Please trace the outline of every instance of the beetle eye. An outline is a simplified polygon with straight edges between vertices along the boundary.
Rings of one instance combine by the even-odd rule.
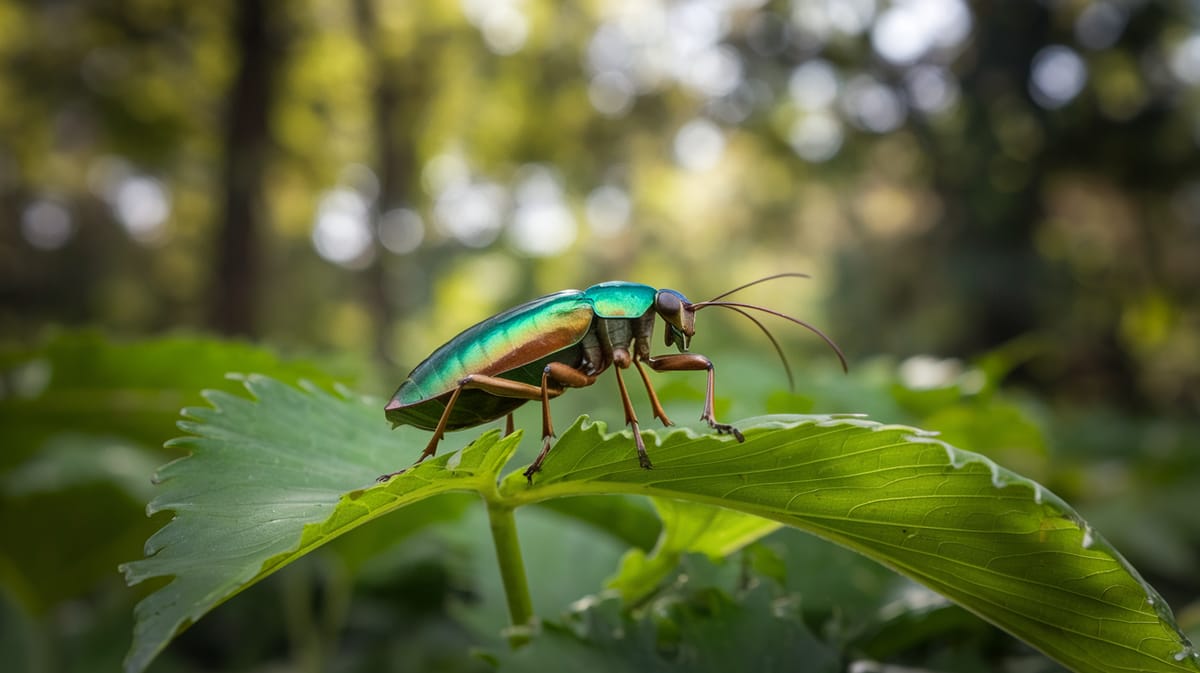
[[[678,314],[682,309],[682,303],[681,298],[677,293],[667,290],[662,290],[657,293],[656,300],[656,311],[662,316]]]

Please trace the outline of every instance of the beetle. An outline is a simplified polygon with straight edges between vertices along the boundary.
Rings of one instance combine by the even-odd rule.
[[[506,433],[512,432],[514,410],[530,400],[540,400],[542,409],[542,451],[523,474],[530,482],[548,455],[554,433],[548,402],[568,389],[590,386],[610,367],[615,374],[627,424],[632,430],[640,467],[652,468],[622,374],[632,363],[646,388],[653,415],[666,426],[671,425],[646,373],[645,366],[657,371],[707,371],[707,387],[701,419],[717,432],[745,441],[739,429],[716,420],[714,413],[714,365],[708,357],[688,351],[695,329],[695,312],[710,306],[722,306],[747,317],[767,336],[782,361],[790,384],[794,377],[777,339],[747,310],[756,310],[787,319],[816,333],[836,352],[844,370],[848,367],[841,349],[819,329],[801,320],[761,306],[721,300],[747,287],[784,277],[809,277],[799,273],[779,273],[747,283],[703,302],[692,303],[680,292],[627,281],[609,281],[581,290],[562,290],[512,308],[464,330],[415,367],[384,408],[391,426],[409,425],[434,432],[415,465],[434,455],[445,433],[507,417]],[[679,352],[654,356],[649,352],[657,315],[665,322],[665,346],[675,346]],[[379,476],[381,482],[405,471]]]

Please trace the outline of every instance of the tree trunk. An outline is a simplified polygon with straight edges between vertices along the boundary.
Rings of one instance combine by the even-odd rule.
[[[235,43],[241,61],[229,94],[224,143],[223,189],[221,215],[215,248],[215,277],[212,284],[210,326],[222,334],[252,336],[256,331],[256,310],[260,281],[260,255],[263,211],[261,206],[263,177],[271,147],[268,118],[272,106],[284,34],[269,18],[266,0],[240,0],[234,4],[236,14]]]

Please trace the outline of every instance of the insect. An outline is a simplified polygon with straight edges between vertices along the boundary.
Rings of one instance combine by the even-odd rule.
[[[808,277],[798,273],[781,273],[752,281],[702,302],[691,303],[678,291],[623,281],[604,282],[584,290],[564,290],[524,303],[466,329],[434,352],[412,370],[385,407],[386,418],[395,426],[406,424],[434,432],[415,465],[434,455],[445,433],[507,417],[507,433],[512,433],[514,410],[526,402],[540,399],[542,410],[542,450],[523,475],[531,482],[549,453],[554,432],[548,402],[568,389],[590,386],[610,367],[615,373],[627,425],[632,429],[640,467],[652,468],[622,373],[632,364],[638,372],[647,391],[653,415],[667,427],[671,424],[647,376],[645,366],[656,371],[707,371],[707,390],[700,418],[719,434],[730,434],[740,442],[745,441],[739,429],[717,421],[714,415],[714,365],[708,357],[688,351],[695,329],[695,313],[712,305],[727,308],[749,319],[768,337],[784,366],[790,385],[794,378],[781,346],[764,324],[748,311],[754,310],[780,317],[813,331],[833,349],[845,370],[847,361],[838,346],[819,329],[797,318],[757,305],[722,300],[729,295],[757,284],[785,277]],[[665,322],[665,346],[676,346],[679,352],[653,356],[649,349],[657,315]],[[379,477],[382,482],[404,470]]]

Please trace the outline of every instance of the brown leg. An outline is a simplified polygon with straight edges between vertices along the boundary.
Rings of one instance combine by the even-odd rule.
[[[512,413],[508,413],[506,416],[506,421],[505,425],[504,436],[511,435],[514,431],[514,419]]]
[[[651,469],[652,465],[650,461],[641,435],[638,421],[621,374],[621,370],[618,366],[613,368],[616,375],[620,394],[623,401],[626,424],[632,428],[634,438],[638,456],[639,463],[643,469]]]
[[[444,434],[449,417],[461,392],[466,386],[465,382],[460,382],[459,386],[455,388],[448,401],[430,440],[418,459],[414,462],[413,466],[420,464],[423,460],[436,454],[437,447]],[[404,468],[395,472],[384,474],[377,477],[376,482],[385,482],[395,476],[404,472],[409,468]]]
[[[557,386],[547,389],[544,378],[541,387],[496,377],[475,374],[467,376],[460,380],[450,397],[428,444],[413,466],[436,454],[437,447],[444,435],[449,417],[462,390],[467,389],[479,389],[494,395],[504,397],[512,397],[530,400],[542,399],[545,404],[548,399],[562,394],[564,388]],[[404,469],[378,477],[377,481],[384,482],[408,469]]]
[[[656,371],[692,371],[707,370],[707,389],[703,412],[700,419],[706,421],[713,429],[722,434],[731,434],[740,442],[745,441],[742,433],[736,428],[731,425],[716,422],[714,415],[714,368],[711,361],[704,355],[689,353],[663,355],[650,358],[646,363]]]
[[[662,421],[665,427],[673,424],[666,415],[664,410],[653,388],[644,368],[639,360],[635,359],[633,361],[642,379],[651,404],[654,416]]]
[[[595,376],[589,375],[562,363],[550,363],[543,371],[541,385],[539,390],[542,403],[542,448],[538,455],[523,474],[531,484],[533,475],[539,471],[551,447],[551,440],[555,435],[549,408],[550,391],[557,389],[560,395],[564,387],[585,387],[595,382]],[[556,383],[558,387],[552,389],[550,385],[551,380]]]

